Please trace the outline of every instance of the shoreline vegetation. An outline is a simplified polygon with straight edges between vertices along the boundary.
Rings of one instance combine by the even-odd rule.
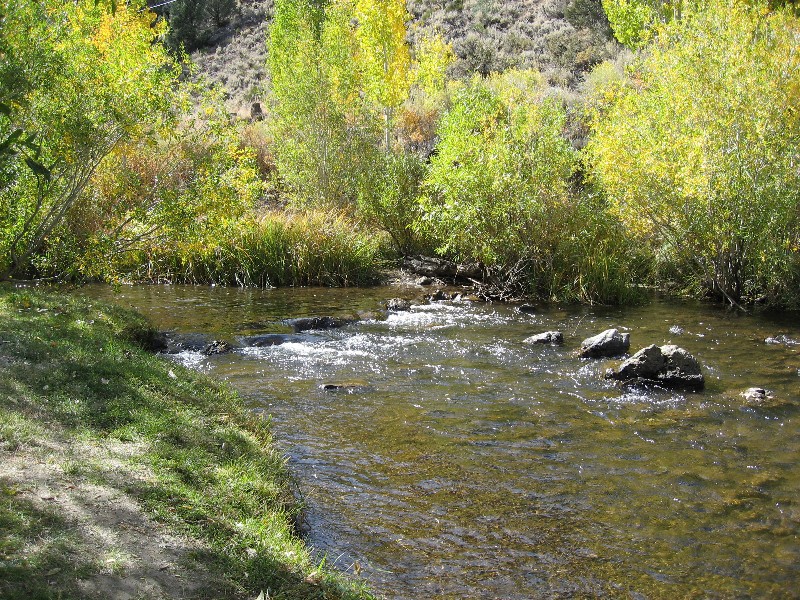
[[[362,583],[311,557],[294,527],[302,507],[292,493],[293,483],[283,458],[272,442],[267,419],[247,411],[235,393],[214,381],[146,351],[154,333],[141,315],[95,301],[5,285],[0,288],[0,467],[0,596],[10,599],[103,598],[124,589],[134,597],[252,598],[317,598],[366,599],[372,597]]]
[[[250,119],[233,119],[225,106],[226,92],[193,71],[183,48],[198,48],[187,11],[202,0],[178,0],[170,12],[155,13],[111,0],[0,2],[0,271],[0,278],[205,283],[246,286],[355,285],[374,282],[386,265],[416,253],[481,266],[483,279],[499,296],[549,301],[617,304],[634,303],[643,284],[741,307],[757,303],[784,310],[800,308],[800,55],[796,51],[800,25],[796,3],[760,0],[689,0],[680,7],[649,0],[568,0],[562,15],[603,53],[577,52],[564,88],[553,83],[553,71],[528,65],[467,60],[480,44],[452,44],[442,31],[415,28],[404,0],[276,0],[267,29],[265,77],[256,91]],[[211,1],[204,27],[221,26],[236,3]]]

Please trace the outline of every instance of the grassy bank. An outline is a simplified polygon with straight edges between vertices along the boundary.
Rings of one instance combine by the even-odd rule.
[[[137,598],[254,598],[262,592],[268,598],[370,598],[368,592],[344,576],[314,562],[292,527],[299,508],[292,496],[284,458],[274,448],[266,421],[244,410],[236,395],[210,380],[144,351],[152,332],[139,315],[96,302],[4,286],[0,290],[0,598],[102,598],[124,590]]]
[[[138,254],[128,269],[140,281],[170,281],[183,283],[267,287],[302,286],[335,286],[340,287],[376,284],[380,280],[387,263],[387,245],[378,233],[361,228],[351,219],[340,213],[320,211],[292,212],[272,211],[259,215],[250,215],[208,235],[151,248]]]

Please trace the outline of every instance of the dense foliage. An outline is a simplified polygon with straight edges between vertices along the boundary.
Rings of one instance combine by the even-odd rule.
[[[774,302],[792,300],[800,282],[798,251],[800,247],[800,119],[800,56],[798,52],[798,21],[784,12],[767,12],[763,7],[712,2],[705,9],[687,11],[664,29],[637,70],[636,79],[618,91],[609,112],[598,117],[589,150],[598,180],[628,228],[658,248],[663,261],[684,266],[700,284],[734,302],[764,296]]]
[[[147,10],[92,1],[65,4],[27,1],[3,4],[0,45],[0,261],[4,275],[210,282],[244,285],[352,284],[375,280],[388,256],[426,251],[478,264],[501,297],[527,293],[552,299],[627,302],[639,283],[673,285],[699,295],[710,292],[735,304],[758,299],[785,306],[798,305],[799,98],[798,19],[792,5],[758,0],[696,0],[679,3],[644,0],[570,0],[560,9],[578,39],[552,32],[543,37],[571,75],[556,89],[553,71],[511,68],[490,48],[493,17],[452,46],[441,33],[408,28],[411,17],[403,0],[277,0],[268,33],[268,75],[249,123],[230,118],[223,91],[181,80],[178,65],[162,45],[225,24],[230,3],[182,0],[170,8],[170,31]],[[439,19],[423,1],[407,5],[420,22]],[[634,51],[602,51],[611,33]]]
[[[16,128],[36,137],[36,164],[22,152],[2,161],[4,179],[0,199],[0,275],[27,273],[32,262],[71,209],[79,203],[99,164],[122,142],[138,136],[169,118],[173,102],[172,83],[177,75],[174,63],[156,40],[160,33],[151,13],[141,11],[134,5],[109,6],[105,3],[90,1],[70,3],[22,1],[3,3],[3,56],[0,94],[11,118],[0,124],[0,138]]]

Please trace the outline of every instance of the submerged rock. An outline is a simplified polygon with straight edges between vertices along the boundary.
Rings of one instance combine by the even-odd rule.
[[[612,357],[624,354],[630,349],[630,334],[626,333],[621,333],[616,329],[609,329],[601,333],[586,339],[582,343],[580,353],[580,357],[585,358],[591,358]]]
[[[781,408],[791,403],[775,397],[772,391],[758,387],[752,387],[742,392],[740,396],[744,398],[743,406],[753,408],[763,408],[767,409],[776,408]]]
[[[319,385],[320,389],[327,392],[342,392],[350,394],[364,391],[370,386],[366,381],[356,380],[354,381],[330,382]]]
[[[559,345],[563,344],[563,333],[558,331],[548,331],[528,337],[523,342],[527,344],[544,344]]]
[[[298,342],[306,340],[303,337],[292,334],[262,334],[264,335],[246,336],[238,338],[240,343],[246,347],[267,347],[279,345],[289,342]]]
[[[411,301],[405,299],[399,298],[393,298],[387,301],[387,310],[394,312],[398,312],[409,311],[412,305]]]
[[[669,387],[675,387],[701,390],[704,386],[704,377],[698,361],[684,349],[674,345],[667,345],[661,346],[651,345],[640,350],[628,359],[623,362],[617,370],[609,369],[606,373],[605,378],[623,381],[641,380],[654,382]]]
[[[296,333],[311,330],[321,330],[339,328],[343,327],[354,322],[354,319],[350,319],[328,316],[321,316],[317,317],[309,317],[289,319],[284,322],[293,328]]]
[[[194,352],[201,352],[213,342],[210,335],[193,333],[181,334],[173,332],[165,332],[163,338],[164,344],[161,351],[168,354],[177,354],[185,351]]]
[[[518,311],[523,313],[526,314],[534,314],[538,308],[534,305],[530,304],[522,304],[517,307]]]
[[[741,394],[745,399],[749,404],[749,402],[758,403],[764,401],[768,396],[768,392],[763,388],[753,387],[747,389]]]

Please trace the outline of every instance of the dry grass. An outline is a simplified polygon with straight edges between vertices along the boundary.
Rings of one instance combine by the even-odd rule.
[[[593,64],[616,57],[621,48],[608,38],[593,31],[574,27],[564,15],[570,0],[408,0],[407,5],[413,20],[409,30],[409,40],[412,44],[422,36],[438,30],[452,43],[458,59],[451,69],[451,77],[466,77],[476,72],[493,72],[512,67],[540,69],[555,86],[577,88],[584,74]],[[212,36],[212,46],[195,52],[192,57],[202,72],[208,74],[212,80],[225,86],[229,95],[227,105],[230,112],[241,118],[249,118],[252,103],[265,100],[268,87],[266,68],[266,37],[273,8],[273,0],[252,0],[241,2],[238,14],[229,25]]]

